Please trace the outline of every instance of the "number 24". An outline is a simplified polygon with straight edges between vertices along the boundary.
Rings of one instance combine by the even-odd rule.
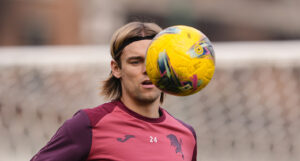
[[[157,141],[157,137],[154,137],[150,136],[150,143],[154,143],[152,142],[157,143],[158,139]]]

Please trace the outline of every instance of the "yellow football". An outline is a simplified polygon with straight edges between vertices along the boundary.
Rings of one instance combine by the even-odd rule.
[[[207,37],[201,32],[193,27],[180,25],[181,26],[173,26],[165,29],[155,36],[155,37],[148,48],[146,58],[146,71],[152,83],[164,92],[179,96],[185,96],[193,94],[204,88],[210,81],[214,75],[215,67],[215,54],[211,43]]]

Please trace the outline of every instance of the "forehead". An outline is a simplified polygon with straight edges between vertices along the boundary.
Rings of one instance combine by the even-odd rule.
[[[125,47],[124,49],[121,57],[125,58],[125,59],[132,56],[140,56],[145,57],[147,49],[151,42],[151,40],[139,40],[141,41],[137,41],[133,42]]]

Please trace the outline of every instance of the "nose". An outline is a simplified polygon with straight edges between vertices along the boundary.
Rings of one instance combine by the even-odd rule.
[[[142,70],[143,74],[146,75],[147,75],[146,69],[146,65],[144,63]]]

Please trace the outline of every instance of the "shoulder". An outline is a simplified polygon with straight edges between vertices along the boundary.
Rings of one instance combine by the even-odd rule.
[[[165,110],[164,110],[166,114],[170,116],[171,120],[172,119],[179,124],[180,124],[186,129],[192,133],[196,141],[196,133],[193,127],[190,125],[179,119],[175,117]]]
[[[109,103],[106,103],[91,109],[86,109],[80,110],[73,115],[73,117],[65,121],[63,124],[57,131],[45,147],[42,148],[32,159],[32,161],[53,160],[85,160],[89,154],[92,143],[92,128],[94,124],[107,114],[113,111],[116,106],[114,101]]]
[[[81,132],[78,135],[84,131],[89,131],[90,124],[90,120],[89,120],[87,115],[83,110],[79,110],[79,111],[75,113],[71,119],[66,120],[62,127],[64,127],[67,132],[70,133],[69,130],[73,131],[72,132],[71,134],[77,133],[75,132]],[[78,136],[79,138],[82,136]]]
[[[87,115],[90,122],[91,126],[95,126],[100,120],[108,114],[109,114],[117,107],[117,103],[116,101],[112,101],[112,102],[105,103],[96,107],[92,108],[88,108],[83,110],[86,115]]]
[[[65,121],[63,125],[61,126],[50,140],[30,161],[37,161],[50,160],[48,161],[57,160],[84,160],[88,155],[90,150],[92,135],[91,130],[89,125],[90,123],[88,118],[86,114],[80,109],[71,119]]]

